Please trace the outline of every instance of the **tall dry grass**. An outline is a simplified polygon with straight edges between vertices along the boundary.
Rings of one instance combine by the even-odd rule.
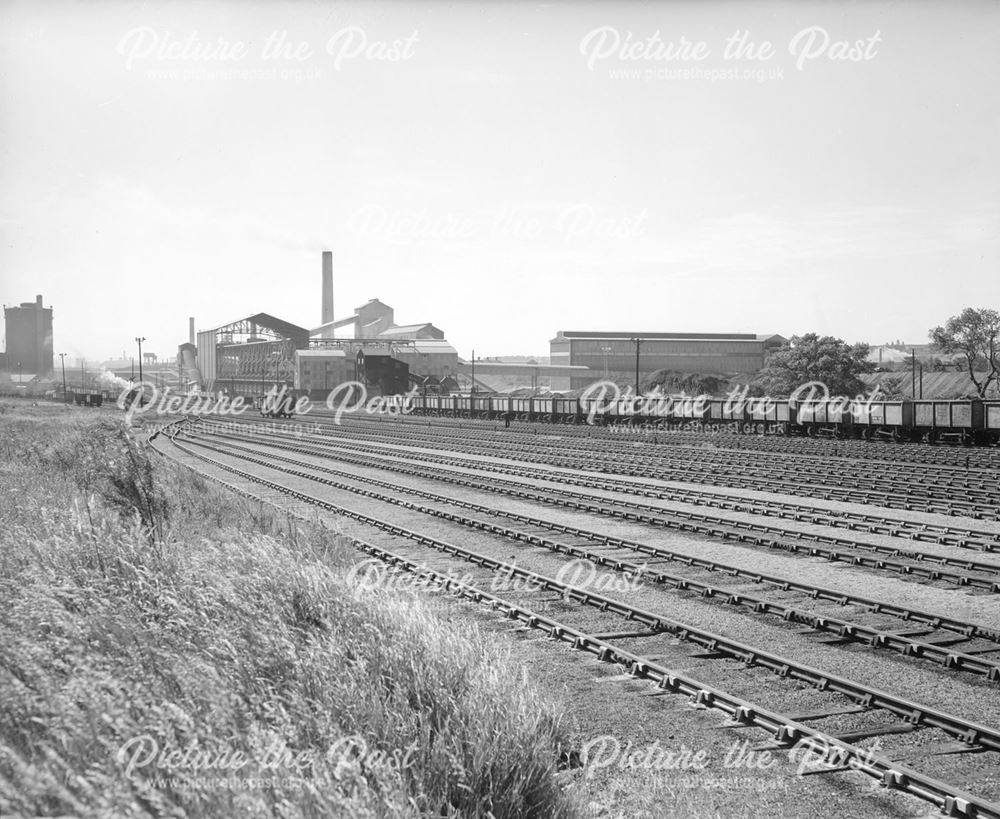
[[[558,707],[534,693],[518,663],[471,627],[446,620],[418,599],[358,588],[345,570],[354,555],[333,533],[234,497],[183,470],[157,464],[107,415],[96,421],[80,412],[37,417],[14,411],[0,418],[0,802],[1,815],[239,816],[570,816],[578,810],[555,782],[556,761],[564,738]]]

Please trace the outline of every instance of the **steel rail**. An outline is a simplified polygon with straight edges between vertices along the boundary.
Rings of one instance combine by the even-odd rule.
[[[724,459],[655,457],[625,454],[619,451],[608,453],[580,450],[581,455],[567,455],[568,448],[536,443],[534,448],[514,446],[511,442],[492,439],[493,448],[466,443],[463,451],[495,457],[496,445],[503,443],[508,451],[516,451],[521,460],[584,470],[610,472],[631,476],[664,479],[664,470],[682,470],[684,481],[709,485],[747,488],[775,492],[777,487],[790,494],[830,499],[912,510],[918,500],[927,509],[953,514],[959,511],[972,517],[984,518],[988,512],[994,520],[1000,518],[994,499],[999,487],[993,484],[976,487],[965,485],[952,487],[978,502],[962,502],[936,484],[915,491],[911,475],[890,484],[890,488],[897,487],[902,483],[906,491],[887,492],[872,480],[868,489],[863,489],[857,481],[853,486],[843,483],[807,484],[791,478],[812,478],[817,474],[815,467],[791,470],[774,467],[762,468],[751,459]],[[718,480],[718,472],[704,465],[712,459],[710,466],[734,470],[725,481]],[[362,441],[383,440],[399,445],[398,439],[369,434],[363,436]],[[608,462],[595,470],[593,458],[596,454],[605,456]],[[436,448],[427,443],[427,448],[454,449],[454,439],[446,446],[443,437]],[[746,474],[749,468],[762,478]]]
[[[634,677],[652,680],[660,690],[686,695],[696,704],[725,713],[736,726],[753,726],[765,729],[782,745],[822,754],[822,759],[837,760],[827,769],[856,770],[875,779],[888,789],[905,791],[935,805],[947,816],[983,819],[1000,817],[1000,805],[972,794],[907,766],[902,766],[888,758],[847,742],[790,717],[765,708],[748,699],[735,696],[688,675],[673,670],[652,659],[629,652],[604,640],[522,606],[504,600],[498,596],[397,555],[383,548],[355,540],[355,546],[389,565],[435,581],[446,591],[477,602],[531,627],[547,632],[549,636],[571,644],[574,649],[590,652],[603,662],[615,663],[626,667]]]
[[[877,600],[742,568],[734,565],[696,557],[600,533],[599,538],[605,544],[629,549],[665,560],[677,562],[709,572],[718,572],[760,583],[772,585],[783,591],[791,590],[808,594],[812,598],[825,600],[842,605],[860,605],[869,608],[873,613],[889,615],[905,621],[925,624],[937,629],[949,630],[972,639],[979,638],[1000,642],[1000,630],[961,620]],[[436,479],[452,482],[475,489],[485,489],[519,497],[516,492],[509,492],[491,487],[483,487],[476,481],[465,482],[455,478],[441,477]],[[554,523],[552,527],[569,534],[577,534],[576,528]],[[362,458],[340,458],[345,461],[367,466],[371,465]],[[414,468],[404,473],[424,477],[420,469]],[[524,485],[502,480],[519,488]]]
[[[668,488],[654,488],[633,482],[576,478],[567,481],[532,473],[524,468],[518,473],[506,469],[502,471],[543,480],[550,480],[612,491],[624,491],[665,500],[683,502],[757,515],[767,514],[773,509],[780,518],[802,521],[803,517],[810,518],[807,522],[869,533],[900,537],[906,532],[909,540],[931,542],[942,545],[973,549],[973,541],[966,539],[976,535],[999,541],[995,543],[975,541],[980,548],[975,550],[989,552],[1000,546],[1000,534],[983,531],[960,530],[937,526],[963,538],[931,537],[922,536],[930,527],[915,522],[896,519],[889,523],[875,516],[848,513],[824,515],[801,504],[787,504],[777,501],[757,500],[743,501],[729,500],[712,502],[713,495],[695,490]],[[359,450],[364,449],[364,444],[319,436],[315,440],[316,446],[337,447]],[[425,459],[475,469],[480,468],[480,462],[457,458],[446,458],[430,455]],[[835,545],[857,545],[854,540],[832,537],[820,540]],[[882,523],[882,527],[854,525],[850,517],[861,518]],[[220,437],[242,440],[248,439],[204,427],[205,431]],[[655,507],[634,502],[627,505],[659,513],[666,511]],[[375,445],[383,451],[380,457],[388,458],[386,451],[398,453],[385,445]],[[992,567],[993,572],[1000,572],[1000,564],[983,564]],[[777,532],[786,533],[799,531],[775,527]],[[958,565],[967,569],[967,560],[959,560]],[[569,495],[584,496],[564,490],[554,490]],[[796,510],[794,514],[784,512],[789,508]],[[809,537],[808,533],[802,533],[804,537]]]
[[[568,437],[606,442],[613,441],[625,442],[638,441],[679,448],[701,447],[706,443],[714,443],[717,450],[757,451],[766,454],[788,454],[803,457],[833,458],[847,460],[878,461],[890,466],[902,464],[933,467],[940,466],[956,472],[980,471],[994,472],[1000,469],[1000,457],[995,448],[985,447],[952,448],[907,441],[907,446],[876,440],[810,438],[803,436],[786,436],[781,434],[729,433],[723,428],[716,431],[665,429],[660,430],[643,423],[630,430],[626,423],[616,425],[613,432],[604,432],[607,428],[599,425],[554,423],[543,421],[527,421],[530,433],[521,426],[505,429],[504,434],[525,436],[536,435],[541,431]],[[482,418],[466,419],[443,418],[452,423],[441,423],[443,417],[415,411],[405,416],[381,416],[378,420],[358,415],[343,415],[352,424],[389,423],[399,425],[412,424],[443,429],[472,428],[484,429],[491,425],[496,429],[496,420]],[[331,418],[334,414],[318,406],[309,413],[314,417]],[[672,424],[694,423],[696,419],[673,419]],[[742,422],[719,422],[723,425]]]
[[[625,422],[615,425],[613,433],[602,434],[607,427],[584,424],[564,424],[541,421],[528,421],[532,433],[513,427],[504,429],[504,434],[526,436],[546,431],[563,436],[604,442],[617,441],[622,442],[639,441],[678,448],[702,447],[706,442],[714,443],[717,450],[755,451],[770,454],[878,462],[891,466],[902,464],[945,468],[960,474],[975,471],[994,472],[1000,468],[1000,456],[990,447],[966,447],[954,449],[908,441],[906,446],[874,440],[812,438],[769,434],[749,434],[669,429],[658,430],[643,423],[630,430]],[[472,422],[474,428],[496,427],[496,420],[482,418],[454,419],[452,423],[426,420],[440,417],[414,411],[406,416],[382,416],[378,419],[355,415],[345,415],[341,418],[357,425],[387,423],[401,425],[410,424],[447,429],[465,428],[464,424]],[[331,418],[335,414],[317,406],[310,413],[311,417]],[[672,419],[669,423],[691,423],[697,419]],[[931,456],[921,458],[891,457],[893,455]],[[829,452],[831,447],[845,452]],[[742,422],[719,422],[725,424]]]
[[[816,470],[783,471],[776,468],[760,469],[758,464],[756,472],[766,476],[761,478],[747,476],[744,468],[741,474],[730,475],[727,482],[717,480],[717,472],[701,467],[705,459],[671,459],[666,465],[672,467],[682,466],[686,470],[683,477],[690,482],[733,488],[747,488],[774,492],[776,486],[790,494],[875,505],[912,510],[915,502],[921,501],[926,510],[954,514],[959,511],[972,517],[985,518],[984,509],[992,513],[995,520],[1000,518],[992,501],[997,487],[991,486],[981,491],[965,486],[958,488],[966,493],[984,497],[980,503],[965,503],[954,500],[954,495],[941,490],[931,494],[926,489],[921,493],[911,491],[894,493],[882,491],[873,483],[869,490],[861,491],[857,486],[809,484],[809,493],[805,492],[802,482],[789,480],[789,475],[812,477]],[[582,457],[564,455],[566,448],[545,458],[541,450],[554,448],[536,443],[535,449],[508,447],[517,451],[521,460],[584,470],[594,470],[593,461]],[[663,478],[664,458],[658,458],[659,463],[650,465],[639,456],[628,457],[619,450],[609,454],[626,464],[629,468],[616,464],[619,473],[636,477]],[[383,435],[365,434],[363,429],[355,432],[363,441],[382,440],[399,446],[399,439]],[[495,448],[481,447],[477,450],[473,444],[465,443],[467,453],[493,455]],[[454,440],[439,438],[437,447],[427,443],[426,448],[454,449]],[[752,463],[746,460],[739,463],[722,460],[714,465],[725,467],[746,467]],[[592,457],[603,453],[581,450]],[[908,489],[912,488],[912,479],[908,477],[905,484]],[[354,440],[342,434],[339,439]],[[948,504],[936,503],[945,499]],[[335,425],[326,424],[329,430]],[[613,471],[602,467],[603,472]],[[498,443],[491,438],[488,443]]]
[[[886,614],[907,621],[922,623],[961,634],[966,637],[1000,641],[1000,631],[965,621],[895,605],[877,600],[745,569],[732,565],[646,545],[639,542],[604,534],[591,533],[592,537],[608,545],[622,547],[711,572],[717,571],[737,577],[745,578],[755,583],[767,583],[785,591],[801,591],[816,599],[828,600],[841,605],[860,605],[870,608],[875,614]],[[528,497],[523,493],[481,484],[479,480],[491,480],[520,489],[525,485],[514,482],[475,476],[476,480],[465,481],[442,470],[423,470],[393,462],[392,471],[444,481],[473,489],[500,493],[517,497]],[[345,457],[338,452],[337,460],[371,467],[370,461],[360,458]],[[568,534],[579,534],[584,531],[567,525],[552,523],[551,527]],[[297,451],[295,446],[266,442],[267,446]],[[547,504],[565,505],[573,508],[571,504],[559,504],[546,495],[541,499]],[[228,435],[224,437],[244,442],[248,439]],[[329,457],[321,451],[320,457]],[[375,466],[381,469],[391,468]]]
[[[878,544],[860,543],[844,538],[829,536],[764,524],[742,521],[732,521],[723,517],[679,510],[660,510],[656,517],[646,514],[626,512],[614,516],[630,521],[701,533],[716,537],[793,552],[880,570],[916,575],[931,580],[948,580],[960,586],[970,586],[984,589],[992,593],[1000,593],[1000,579],[994,580],[940,569],[908,564],[895,559],[871,558],[818,546],[809,546],[783,540],[773,540],[774,536],[870,552],[889,557],[994,574],[1000,574],[1000,565],[961,559]],[[750,532],[773,536],[771,538],[755,537]],[[484,466],[484,471],[505,471],[498,468],[494,469]],[[419,458],[400,456],[407,460],[419,460]]]
[[[874,648],[888,648],[903,655],[931,660],[951,669],[982,675],[992,682],[1000,681],[1000,666],[971,655],[890,631],[829,616],[818,616],[787,605],[746,594],[733,592],[681,576],[649,569],[646,565],[619,559],[611,559],[594,552],[509,528],[409,502],[398,497],[360,488],[349,483],[309,475],[302,471],[274,465],[262,459],[249,456],[236,456],[250,462],[411,510],[434,516],[472,528],[489,532],[555,552],[587,559],[599,565],[607,566],[633,580],[645,577],[657,583],[685,591],[696,591],[706,598],[751,609],[755,613],[775,616],[784,621],[806,625],[818,632],[831,632],[846,640],[867,644]],[[566,532],[593,540],[603,541],[603,536],[597,533],[442,495],[302,462],[271,454],[273,459],[356,480],[477,512],[513,520],[523,524]],[[656,547],[649,547],[648,554],[658,557]],[[251,451],[236,445],[228,445],[245,452]],[[207,447],[222,452],[217,447]]]
[[[593,480],[580,484],[617,492],[621,486],[627,486],[629,493],[752,514],[772,514],[781,518],[858,531],[989,552],[1000,549],[1000,533],[934,524],[924,524],[899,518],[887,519],[881,516],[858,512],[824,511],[803,503],[762,499],[747,499],[732,495],[727,496],[698,490],[674,487],[655,489],[643,484],[623,481],[618,482]],[[223,437],[247,440],[238,436],[212,432]],[[632,504],[637,507],[658,511],[655,507]],[[573,493],[566,490],[555,490],[568,495]]]
[[[435,580],[446,590],[501,612],[506,616],[547,632],[551,637],[570,643],[574,648],[593,654],[601,661],[618,663],[628,668],[635,677],[649,679],[662,690],[686,695],[702,706],[723,712],[737,724],[767,729],[781,745],[821,751],[837,750],[833,757],[841,764],[831,770],[854,769],[879,781],[884,787],[909,793],[933,804],[947,816],[971,819],[1000,819],[1000,805],[819,730],[800,721],[762,707],[750,700],[734,696],[682,673],[671,670],[655,661],[624,650],[606,641],[484,591],[374,545],[351,537],[353,546],[389,564]],[[182,464],[192,471],[231,489],[243,496],[278,506],[188,464]],[[272,483],[217,463],[221,467],[263,485]],[[871,708],[880,707],[867,692],[859,701]],[[920,705],[909,712],[910,719],[926,717]],[[294,496],[301,494],[273,484],[278,491]],[[820,682],[818,690],[836,690]],[[741,658],[753,665],[754,654]],[[213,462],[204,456],[189,452],[193,457]],[[162,457],[171,457],[153,446]],[[173,441],[182,452],[187,448]],[[971,742],[982,745],[976,736]]]
[[[574,600],[601,610],[614,612],[628,620],[644,623],[651,631],[669,633],[687,642],[692,642],[716,653],[728,655],[749,665],[763,667],[780,676],[807,682],[822,690],[836,691],[868,707],[882,708],[913,724],[938,728],[968,744],[1000,752],[1000,731],[832,674],[667,617],[579,588],[456,545],[327,501],[242,470],[199,453],[174,440],[174,445],[191,455],[252,482],[272,489],[306,503],[344,516],[502,574],[509,579],[515,577],[535,583],[538,588],[558,592],[565,600]]]
[[[907,488],[915,486],[927,492],[934,492],[941,496],[941,486],[994,490],[1000,485],[1000,475],[970,476],[966,470],[956,470],[957,475],[946,475],[941,468],[927,469],[921,474],[914,474],[913,465],[909,464],[910,469],[885,477],[867,479],[874,491],[881,484],[903,481]],[[632,453],[632,462],[651,461],[656,467],[673,463],[708,463],[719,465],[760,468],[760,460],[742,450],[707,450],[702,447],[676,447],[672,453],[645,452],[640,454]],[[590,439],[576,439],[573,446],[554,446],[543,437],[541,441],[513,441],[507,432],[492,435],[471,431],[465,439],[495,442],[498,438],[515,447],[538,447],[565,451],[569,449],[583,455],[601,454],[625,459],[627,453],[610,441]],[[844,464],[843,459],[795,455],[783,453],[763,453],[773,455],[774,467],[793,474],[814,475],[817,465],[834,467],[857,466],[856,462]],[[410,435],[429,441],[453,439],[439,433],[425,432],[419,428]],[[349,426],[356,430],[365,430],[364,422],[345,425],[337,424],[342,430]],[[368,430],[374,427],[379,422],[368,422]],[[902,470],[901,466],[889,465],[896,469]]]

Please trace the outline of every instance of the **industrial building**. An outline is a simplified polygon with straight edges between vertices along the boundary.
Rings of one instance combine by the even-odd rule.
[[[767,351],[787,343],[781,335],[711,333],[560,331],[550,342],[550,359],[553,366],[586,366],[590,373],[566,373],[552,378],[552,389],[562,391],[583,388],[596,380],[604,378],[631,383],[635,373],[637,345],[640,377],[662,369],[683,373],[715,374],[728,376],[753,373],[762,368]]]
[[[43,297],[37,294],[35,302],[26,302],[14,307],[4,307],[5,327],[5,364],[3,368],[12,373],[20,372],[24,378],[52,376],[53,370],[53,308],[43,306]]]
[[[296,352],[309,349],[309,331],[265,313],[258,313],[214,328],[197,332],[197,360],[185,364],[186,371],[194,370],[202,389],[211,392],[224,391],[231,395],[258,397],[265,394],[276,385],[293,386],[296,370]],[[183,356],[186,352],[183,344],[178,353]]]
[[[411,373],[421,377],[429,377],[436,382],[455,377],[458,370],[458,353],[445,339],[442,331],[430,322],[402,325],[395,324],[394,309],[375,298],[356,308],[353,315],[337,320],[329,320],[310,331],[310,348],[314,350],[342,350],[349,357],[362,352],[366,355],[388,355],[407,364]],[[327,287],[328,261],[329,255],[324,253],[324,280],[323,290],[324,298],[332,299],[332,286]],[[335,332],[349,327],[349,336],[337,338]],[[333,315],[332,303],[325,306],[323,312],[324,317]]]
[[[393,308],[374,298],[354,310],[353,316],[334,320],[333,296],[332,253],[322,253],[321,308],[322,323],[311,331],[266,313],[259,313],[198,333],[196,344],[192,318],[188,343],[177,348],[182,381],[199,385],[203,390],[257,398],[279,384],[306,393],[317,399],[345,381],[360,380],[375,392],[404,392],[409,383],[417,386],[456,377],[458,366],[458,353],[445,339],[442,331],[429,322],[397,326]],[[349,337],[335,337],[335,330],[349,328]]]
[[[351,337],[358,339],[413,339],[444,340],[444,333],[430,323],[413,324],[400,326],[394,323],[394,309],[376,298],[355,309],[353,315],[339,320],[327,322],[309,331],[312,337],[318,339],[333,339],[336,330],[346,327],[352,327]]]

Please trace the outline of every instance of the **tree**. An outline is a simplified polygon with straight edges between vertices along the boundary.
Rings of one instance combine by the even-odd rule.
[[[900,376],[888,375],[880,380],[878,385],[880,389],[881,397],[887,400],[901,400],[911,398],[910,384],[908,380]]]
[[[875,362],[868,361],[869,345],[862,343],[851,345],[837,338],[810,333],[793,337],[787,345],[772,352],[766,360],[763,369],[756,374],[750,383],[750,393],[757,395],[768,395],[775,398],[788,395],[804,384],[817,381],[825,384],[831,396],[853,397],[866,390],[866,385],[859,376],[874,372]]]
[[[964,360],[966,370],[980,398],[985,398],[991,384],[1000,378],[1000,314],[996,310],[967,308],[958,315],[949,318],[945,325],[930,329],[929,335],[936,348],[945,354],[959,353]]]
[[[656,370],[641,382],[640,388],[642,392],[647,392],[659,386],[665,393],[670,394],[681,392],[691,395],[724,395],[729,389],[729,380],[721,375],[697,373],[684,373],[668,369]]]

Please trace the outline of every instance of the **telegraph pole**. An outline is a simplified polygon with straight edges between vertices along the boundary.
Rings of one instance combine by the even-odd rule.
[[[911,347],[911,398],[917,398],[916,389],[916,366],[915,349]]]
[[[475,390],[475,352],[473,348],[472,352],[471,367],[471,378],[470,395],[474,394]]]
[[[58,353],[61,360],[62,378],[64,393],[63,397],[64,399],[64,403],[67,403],[67,388],[66,384],[65,363],[65,353]]]
[[[636,337],[634,337],[629,340],[635,344],[636,351],[635,356],[635,394],[637,398],[639,395],[639,375],[640,353],[640,346],[643,339]]]
[[[142,365],[142,342],[146,340],[145,337],[134,337],[138,345],[139,361],[140,396],[139,399],[140,407],[142,404],[142,396],[144,391]]]

